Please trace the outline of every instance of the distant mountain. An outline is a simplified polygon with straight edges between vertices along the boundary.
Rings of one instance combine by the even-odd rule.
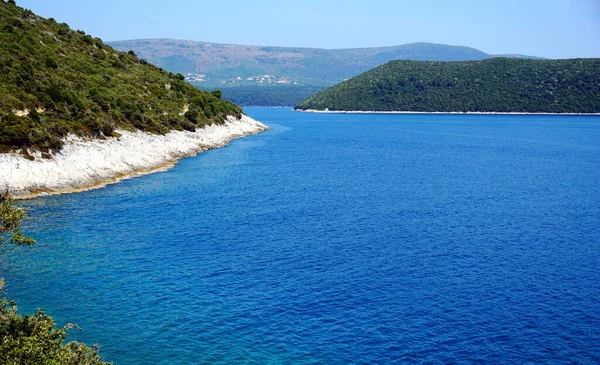
[[[405,111],[428,112],[497,112],[600,113],[600,59],[540,60],[495,58],[479,61],[447,62],[417,61],[392,61],[312,96],[298,104],[295,109],[307,109],[341,111]]]
[[[187,80],[197,86],[207,89],[219,88],[223,90],[223,97],[244,105],[282,105],[293,105],[317,90],[328,87],[392,60],[423,60],[440,61],[479,60],[495,57],[473,48],[426,43],[417,43],[388,47],[345,49],[326,49],[258,46],[223,44],[169,39],[146,39],[111,42],[108,43],[118,50],[127,51],[132,50],[142,58],[169,71],[184,74]],[[530,57],[519,55],[511,55],[511,57]]]

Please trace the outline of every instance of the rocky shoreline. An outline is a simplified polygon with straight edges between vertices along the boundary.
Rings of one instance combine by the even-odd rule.
[[[340,111],[336,110],[300,109],[295,109],[296,111],[312,113],[354,114],[420,114],[443,115],[547,115],[570,116],[599,116],[600,113],[550,113],[540,112],[536,113],[520,112],[431,112],[409,111]]]
[[[192,156],[205,150],[222,147],[229,144],[231,140],[266,131],[267,126],[243,114],[240,119],[229,117],[225,124],[207,126],[194,132],[184,131],[172,131],[165,135],[156,135],[140,131],[132,132],[119,130],[120,137],[101,140],[88,140],[73,136],[67,138],[63,148],[60,152],[48,159],[40,157],[30,160],[18,154],[0,154],[0,191],[7,191],[16,199],[27,199],[42,195],[75,192],[99,188],[126,178],[138,176],[170,168],[181,158]]]

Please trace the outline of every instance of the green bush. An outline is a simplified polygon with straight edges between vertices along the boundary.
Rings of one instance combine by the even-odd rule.
[[[211,95],[215,96],[217,99],[221,99],[222,94],[221,90],[213,90],[212,92],[211,90]]]
[[[28,141],[28,137],[30,130],[29,120],[24,118],[20,118],[11,113],[0,118],[0,144],[7,146],[13,146],[17,145],[22,146],[26,145]]]
[[[81,343],[75,342],[63,343],[67,337],[67,330],[74,327],[70,324],[62,328],[57,328],[51,316],[39,310],[35,315],[17,315],[15,303],[2,299],[0,303],[0,352],[0,363],[7,365],[38,364],[75,365],[93,365],[110,364],[102,361],[99,355],[97,346],[90,348]]]

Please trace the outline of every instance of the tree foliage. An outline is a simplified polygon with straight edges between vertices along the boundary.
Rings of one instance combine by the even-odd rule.
[[[72,31],[66,23],[58,23],[53,19],[44,19],[25,9],[0,1],[0,100],[0,152],[6,152],[12,149],[31,149],[45,151],[55,151],[61,148],[63,138],[70,133],[95,138],[110,137],[116,128],[132,130],[136,129],[161,134],[174,130],[190,129],[190,120],[181,115],[186,106],[195,106],[198,111],[210,110],[210,115],[199,112],[192,129],[215,123],[222,123],[229,115],[240,116],[243,110],[230,102],[185,83],[183,75],[166,72],[140,58],[132,51],[127,53],[117,51],[82,31]]]
[[[600,113],[600,59],[540,60],[495,58],[490,60],[454,62],[393,61],[314,95],[298,104],[295,109],[391,111],[445,112],[536,112],[559,113]]]
[[[75,327],[70,324],[58,329],[52,317],[40,311],[32,315],[20,315],[16,313],[17,309],[14,302],[10,302],[5,299],[0,299],[0,363],[7,365],[38,364],[59,365],[95,365],[110,364],[102,361],[99,355],[97,345],[91,348],[81,343],[73,341],[65,344],[69,329]]]
[[[21,222],[25,215],[25,211],[21,208],[14,208],[12,198],[6,193],[0,196],[0,247],[6,244],[27,245],[32,245],[35,241],[31,238],[23,235],[20,228]]]
[[[266,86],[248,85],[231,87],[221,86],[222,94],[222,98],[230,101],[238,105],[247,106],[293,106],[312,95],[324,89],[325,87],[316,86],[276,84]]]

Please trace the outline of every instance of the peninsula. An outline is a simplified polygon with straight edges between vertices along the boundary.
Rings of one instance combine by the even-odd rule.
[[[232,139],[267,130],[266,126],[246,116],[241,108],[221,98],[221,91],[205,92],[185,82],[184,76],[165,71],[139,58],[133,51],[120,52],[82,31],[74,31],[66,24],[43,18],[12,3],[0,2],[0,113],[0,190],[7,191],[17,198],[26,198],[46,193],[58,193],[76,191],[102,186],[120,179],[170,167],[180,158],[193,155],[206,149],[224,146]]]
[[[295,106],[297,110],[405,112],[446,113],[503,113],[588,114],[600,113],[600,59],[531,60],[527,59],[494,58],[486,60],[451,62],[411,61],[393,61],[371,70],[314,95]]]

